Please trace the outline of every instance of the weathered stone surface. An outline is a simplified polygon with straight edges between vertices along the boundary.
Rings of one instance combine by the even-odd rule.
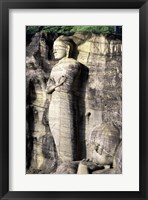
[[[89,171],[87,165],[83,164],[83,162],[80,162],[78,167],[77,174],[89,174]]]
[[[73,40],[76,45],[73,54],[73,58],[64,58],[56,65],[57,61],[54,60],[51,53],[53,42],[57,37],[49,34],[37,33],[27,48],[27,53],[26,64],[27,68],[26,79],[27,111],[26,133],[27,135],[27,167],[32,163],[35,168],[41,170],[39,173],[54,173],[60,154],[62,159],[67,160],[80,160],[84,158],[95,158],[94,163],[99,159],[104,164],[107,159],[98,158],[98,152],[94,151],[90,151],[90,139],[93,131],[100,123],[112,123],[111,127],[116,127],[119,137],[110,140],[109,132],[102,137],[98,134],[102,141],[101,145],[112,147],[122,138],[122,42],[120,38],[116,36],[106,36],[89,33],[76,33],[68,38]],[[121,173],[121,169],[115,170],[120,163],[119,160],[114,158],[114,169],[104,169],[104,171],[98,170],[101,173],[117,173]],[[56,87],[53,93],[46,94],[47,89],[52,85],[55,85],[63,81],[65,82],[59,87]],[[107,158],[109,164],[113,162],[113,156]],[[115,148],[109,148],[109,153],[115,153]],[[122,152],[120,148],[120,153],[117,157],[122,157]],[[111,135],[116,130],[111,128]],[[98,142],[100,138],[94,140]],[[68,55],[66,51],[64,55]],[[55,80],[52,79],[53,74]],[[49,77],[48,84],[46,82]],[[50,147],[47,146],[50,142]]]
[[[58,167],[55,173],[56,174],[76,174],[78,166],[78,164],[73,162],[74,163],[69,162],[65,162],[60,165]]]
[[[112,38],[110,37],[106,37],[102,35],[98,36],[94,34],[92,34],[92,36],[86,40],[84,42],[84,38],[82,35],[83,44],[81,41],[81,43],[78,47],[79,55],[78,53],[78,58],[79,62],[83,63],[84,64],[94,63],[97,64],[97,61],[99,57],[100,56],[106,58],[103,56],[111,56],[109,57],[117,56],[121,56],[122,50],[122,45],[121,40],[117,39],[116,38],[112,36]],[[76,38],[77,37],[73,36],[75,39],[76,41]]]
[[[122,172],[122,140],[117,148],[114,158],[113,163],[113,167],[115,171],[116,174],[121,174]]]
[[[84,172],[82,171],[89,173],[90,174],[94,171],[100,170],[104,169],[104,166],[102,165],[98,165],[88,159],[88,160],[83,159],[83,160],[79,162],[79,167],[77,173],[81,174]]]
[[[93,171],[92,174],[115,174],[115,170],[111,168],[107,169],[105,169]]]
[[[109,122],[105,122],[107,123],[102,123],[95,127],[92,131],[90,137],[90,151],[92,151],[91,156],[92,161],[98,164],[106,165],[110,165],[113,163],[113,159],[116,149],[120,142],[120,133],[118,129],[117,129],[115,125]]]
[[[55,40],[55,36],[46,34],[41,32],[40,33],[36,33],[29,45],[27,46],[26,51],[26,68],[29,69],[42,69],[47,73],[51,71],[53,65],[55,65],[56,61],[50,58],[54,57],[53,56],[51,53],[50,54],[53,43],[54,38]]]
[[[33,131],[32,129],[34,138],[35,137],[41,136],[41,132],[43,137],[44,134],[45,136],[46,130],[45,132],[45,127],[42,122],[43,113],[44,111],[44,106],[46,99],[46,91],[45,93],[46,84],[44,72],[41,70],[28,70],[26,74],[28,76],[29,88],[30,94],[29,92],[28,100],[27,104],[32,107],[33,115]]]
[[[46,100],[46,96],[45,87],[46,87],[45,74],[41,69],[34,70],[30,69],[28,69],[26,73],[27,79],[27,102],[28,112],[27,122],[30,135],[27,142],[27,145],[31,144],[29,145],[33,148],[31,150],[30,148],[30,153],[32,156],[30,163],[36,169],[40,169],[44,161],[44,157],[42,153],[42,137],[47,134],[46,133],[46,128],[44,124],[42,122],[44,110],[44,105]]]
[[[73,107],[77,102],[72,99],[77,98],[75,94],[76,93],[78,89],[76,85],[77,85],[76,79],[79,74],[80,68],[80,66],[78,62],[77,62],[73,59],[68,58],[64,58],[57,64],[53,68],[51,72],[49,80],[47,84],[47,89],[46,89],[48,92],[48,87],[51,88],[51,85],[57,84],[63,79],[61,78],[66,78],[64,83],[53,91],[52,94],[49,107],[49,124],[51,132],[53,135],[59,156],[61,160],[66,161],[71,161],[75,159],[74,152],[75,139],[74,127],[77,126],[74,121],[74,114]]]

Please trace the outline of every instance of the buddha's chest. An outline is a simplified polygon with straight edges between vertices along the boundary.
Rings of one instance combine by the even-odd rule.
[[[59,65],[55,65],[52,69],[50,76],[52,78],[56,81],[55,82],[59,81],[60,78],[64,76],[67,76],[68,77],[70,70],[67,66],[64,66],[64,64],[57,64]]]

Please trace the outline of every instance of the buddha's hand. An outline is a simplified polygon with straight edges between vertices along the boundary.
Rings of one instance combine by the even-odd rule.
[[[55,80],[52,78],[50,78],[47,83],[46,92],[47,94],[51,94],[55,89],[56,87]]]
[[[61,76],[58,82],[57,87],[60,86],[66,81],[67,77],[63,75],[64,76]]]
[[[50,94],[55,90],[56,86],[51,86],[46,88],[46,93],[49,94]]]

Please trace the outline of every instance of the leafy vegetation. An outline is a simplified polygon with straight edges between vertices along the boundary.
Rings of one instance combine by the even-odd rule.
[[[121,34],[122,32],[122,27],[120,26],[28,26],[27,25],[26,30],[27,35],[33,35],[38,32],[42,31],[43,32],[51,33],[66,34],[73,34],[75,32],[91,32],[95,33],[110,34],[116,33],[117,34]]]
[[[29,36],[29,34],[34,34],[40,31],[40,26],[26,26],[26,32]]]

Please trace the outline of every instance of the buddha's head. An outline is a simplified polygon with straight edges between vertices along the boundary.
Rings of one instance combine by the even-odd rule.
[[[90,136],[90,146],[92,151],[91,158],[95,163],[103,165],[109,165],[113,163],[113,160],[116,149],[120,142],[120,135],[119,130],[115,127],[113,123],[109,123],[109,122],[107,123],[102,123],[95,127],[92,131],[92,132]]]
[[[71,55],[71,53],[73,49],[73,43],[72,45],[73,41],[71,39],[65,36],[61,36],[57,38],[54,43],[53,47],[53,51],[55,59],[59,60],[65,57],[70,57]]]

